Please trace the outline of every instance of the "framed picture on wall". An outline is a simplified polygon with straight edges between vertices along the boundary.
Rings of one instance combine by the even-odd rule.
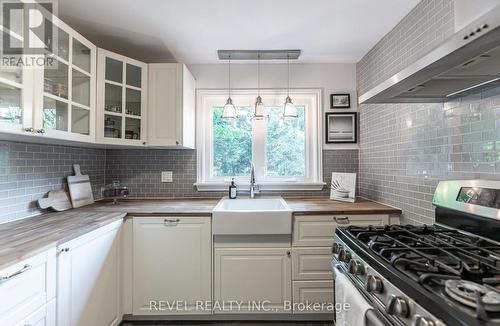
[[[332,94],[330,95],[331,109],[341,109],[350,108],[350,94]]]
[[[325,113],[325,143],[357,143],[357,113],[353,112],[351,113],[344,112],[342,113]]]

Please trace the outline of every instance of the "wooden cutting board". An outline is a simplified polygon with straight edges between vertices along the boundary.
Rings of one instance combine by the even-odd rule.
[[[67,179],[71,200],[73,208],[76,208],[95,203],[90,183],[89,175],[82,175],[78,164],[74,164],[73,167],[75,174],[74,176],[68,176]]]
[[[47,197],[39,199],[38,202],[39,207],[43,209],[51,208],[56,211],[64,211],[72,208],[71,202],[67,192],[63,189],[59,190],[49,191]]]

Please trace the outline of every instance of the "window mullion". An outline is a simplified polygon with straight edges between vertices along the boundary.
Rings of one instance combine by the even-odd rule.
[[[262,182],[265,178],[265,119],[253,119],[252,124],[252,154],[253,156],[252,161],[255,167],[256,179],[257,182]]]

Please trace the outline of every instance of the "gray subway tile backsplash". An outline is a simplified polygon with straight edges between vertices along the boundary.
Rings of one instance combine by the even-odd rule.
[[[360,194],[365,197],[399,207],[403,210],[403,223],[433,223],[434,210],[431,204],[432,196],[438,181],[450,179],[483,179],[500,180],[500,87],[496,96],[492,96],[491,90],[487,94],[471,96],[443,104],[384,104],[362,105],[360,117],[360,157],[359,180]]]
[[[226,194],[226,192],[219,193],[211,192],[198,192],[194,186],[196,179],[196,150],[130,149],[108,149],[106,157],[106,183],[116,180],[129,185],[131,197],[219,197]],[[339,150],[335,151],[325,150],[323,154],[323,165],[324,181],[329,184],[332,172],[357,172],[358,166],[358,150]],[[321,191],[279,193],[285,196],[323,196],[328,194],[328,186]],[[173,171],[173,183],[161,183],[161,171]]]
[[[104,184],[105,162],[105,149],[86,148],[69,146],[31,144],[5,141],[0,141],[0,223],[33,215],[37,215],[41,213],[36,201],[51,190],[61,189],[66,183],[65,176],[73,174],[72,164],[80,164],[82,173],[89,174],[95,198],[100,198],[100,187]]]
[[[95,198],[100,198],[101,186],[116,180],[128,185],[131,197],[220,197],[227,193],[198,192],[193,185],[196,181],[196,150],[128,149],[102,149],[68,146],[45,145],[0,141],[0,223],[41,213],[36,201],[51,190],[60,189],[66,185],[65,176],[73,174],[72,164],[81,164],[82,173],[89,175]],[[337,151],[323,151],[323,166],[325,181],[329,183],[331,172],[358,172],[358,150],[339,150]],[[328,195],[328,186],[323,191],[279,193],[286,196],[321,196]],[[161,183],[161,171],[173,171],[173,183]]]
[[[360,105],[360,149],[359,186],[361,196],[399,207],[403,210],[403,223],[434,223],[434,210],[431,204],[433,192],[439,180],[452,179],[500,179],[500,89],[493,89],[443,104],[386,104]],[[454,12],[452,0],[422,0],[405,18],[367,53],[357,64],[358,94],[362,94],[403,69],[433,49],[454,32]]]

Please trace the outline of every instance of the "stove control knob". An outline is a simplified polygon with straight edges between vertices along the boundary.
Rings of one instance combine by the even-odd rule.
[[[390,295],[388,303],[386,307],[386,312],[391,315],[395,315],[403,318],[407,318],[409,315],[409,305],[406,299],[402,297],[394,295]]]
[[[413,324],[413,326],[436,326],[436,322],[426,317],[419,316],[417,315]]]
[[[332,253],[334,254],[338,254],[340,250],[341,248],[342,250],[342,245],[338,243],[333,243],[332,249]]]
[[[379,294],[383,292],[383,283],[381,278],[377,276],[373,275],[368,275],[366,279],[365,286],[366,290],[371,293],[379,293]]]
[[[360,262],[354,259],[351,259],[349,262],[348,268],[349,272],[350,273],[354,275],[363,275],[364,271],[363,266]]]
[[[338,258],[341,262],[348,263],[351,259],[351,253],[344,249],[340,249],[339,253],[338,254]]]

